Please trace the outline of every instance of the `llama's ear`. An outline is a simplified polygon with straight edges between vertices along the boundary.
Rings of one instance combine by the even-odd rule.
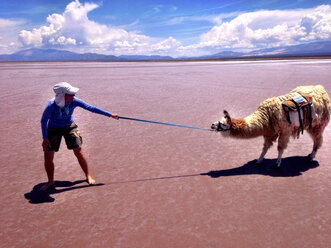
[[[231,122],[231,118],[229,114],[225,109],[224,111],[224,116],[227,120],[230,125]]]
[[[230,115],[229,114],[225,109],[224,112],[224,116],[227,118],[231,119]]]

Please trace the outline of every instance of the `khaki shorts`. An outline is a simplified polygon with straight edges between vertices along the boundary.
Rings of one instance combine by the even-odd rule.
[[[79,131],[78,127],[74,122],[70,125],[62,128],[58,128],[48,127],[48,138],[51,144],[51,147],[48,146],[46,149],[48,151],[58,151],[61,143],[62,135],[64,138],[68,149],[80,148],[82,145],[82,138]]]

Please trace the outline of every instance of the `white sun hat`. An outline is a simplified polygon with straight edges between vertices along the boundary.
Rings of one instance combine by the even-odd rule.
[[[53,89],[55,94],[60,94],[62,93],[71,95],[75,95],[79,90],[79,88],[74,87],[68,83],[66,82],[61,82],[55,85],[54,85]]]

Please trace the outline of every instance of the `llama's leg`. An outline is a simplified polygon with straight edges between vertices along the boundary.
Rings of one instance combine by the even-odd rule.
[[[289,141],[290,135],[286,133],[281,133],[278,140],[278,156],[277,161],[275,165],[275,167],[279,168],[281,164],[282,156],[284,151],[287,147],[287,145]]]
[[[316,153],[318,149],[318,147],[314,145],[313,148],[312,152],[308,155],[308,159],[309,161],[313,161],[316,155]]]
[[[268,148],[263,147],[262,151],[260,155],[260,156],[256,162],[256,164],[261,164],[262,160],[263,162],[264,157],[266,154],[268,150]]]
[[[311,161],[315,158],[317,150],[321,147],[323,140],[323,135],[322,137],[323,130],[308,130],[308,132],[311,136],[313,140],[314,144],[313,143],[313,148],[312,152],[308,155],[308,159]]]
[[[274,166],[277,168],[279,168],[281,164],[282,157],[284,150],[278,150],[278,156],[276,164]]]
[[[256,160],[256,164],[261,164],[261,163],[263,160],[269,148],[272,146],[273,142],[272,140],[266,137],[264,137],[264,145],[260,156],[258,160]]]

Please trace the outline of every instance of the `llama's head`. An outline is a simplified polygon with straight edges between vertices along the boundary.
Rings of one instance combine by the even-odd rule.
[[[232,125],[232,123],[231,118],[229,114],[225,109],[224,112],[224,117],[220,120],[215,122],[211,125],[211,129],[212,129],[216,131],[225,132],[230,130]]]

